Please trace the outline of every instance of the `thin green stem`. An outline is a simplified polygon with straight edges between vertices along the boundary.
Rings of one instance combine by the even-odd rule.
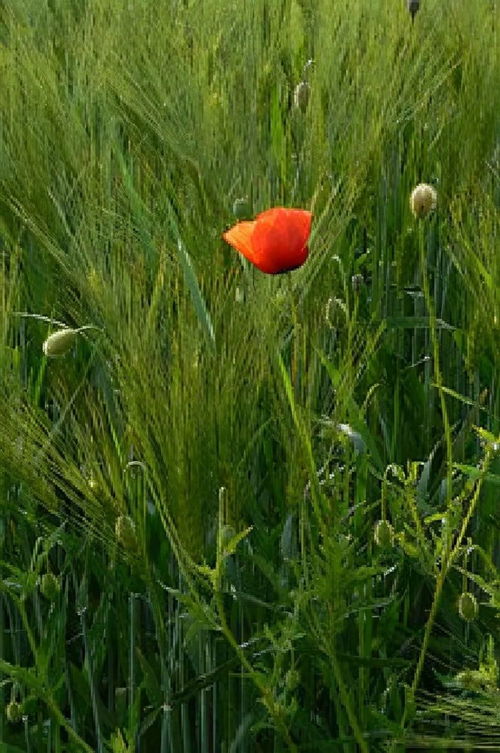
[[[49,709],[60,726],[64,728],[71,740],[85,753],[96,753],[78,734],[73,728],[64,716],[55,702],[51,694],[47,693],[43,699]]]
[[[298,749],[292,739],[280,708],[269,689],[262,681],[259,676],[254,670],[251,664],[240,645],[238,643],[227,622],[225,612],[220,584],[216,584],[215,596],[221,632],[236,653],[241,664],[245,669],[261,694],[263,702],[267,710],[286,742],[288,748],[291,753],[298,753]]]
[[[449,543],[442,560],[442,565],[438,575],[431,608],[426,625],[421,648],[411,687],[413,697],[418,687],[429,644],[430,638],[437,613],[444,585],[450,569],[459,553],[471,519],[476,509],[479,499],[480,493],[492,456],[492,450],[488,448],[486,453],[480,478],[479,478],[472,498],[463,520],[461,528],[453,546],[449,537]],[[403,726],[407,716],[403,716]]]
[[[443,382],[440,364],[440,347],[437,331],[435,307],[434,302],[431,296],[427,270],[427,264],[424,234],[424,226],[422,223],[419,229],[419,240],[420,262],[422,280],[422,284],[426,306],[429,314],[429,327],[432,345],[434,374],[435,383],[438,389],[442,416],[445,443],[446,459],[447,497],[447,503],[451,502],[452,486],[452,452],[453,448],[452,443],[451,430],[443,386]]]
[[[491,450],[487,449],[481,476],[478,481],[473,497],[463,520],[462,525],[454,544],[451,536],[447,536],[443,542],[444,546],[441,568],[437,576],[436,584],[431,607],[425,628],[424,635],[411,687],[411,696],[414,697],[419,685],[435,620],[438,611],[442,593],[447,576],[459,551],[464,537],[473,514],[476,509],[482,484],[491,458]],[[421,227],[420,234],[420,261],[422,273],[422,281],[426,303],[429,312],[431,336],[433,347],[435,381],[440,395],[446,445],[447,471],[447,495],[448,507],[451,501],[452,463],[452,447],[450,426],[445,402],[442,378],[439,359],[439,344],[437,335],[435,309],[431,298],[427,275],[423,231]],[[407,718],[408,703],[404,712],[401,726],[404,728]]]
[[[369,747],[364,737],[351,701],[351,697],[344,682],[342,671],[335,649],[331,654],[332,666],[341,701],[344,707],[353,733],[361,753],[369,753]]]

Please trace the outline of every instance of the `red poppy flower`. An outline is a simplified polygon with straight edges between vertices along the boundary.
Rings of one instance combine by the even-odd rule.
[[[261,271],[270,274],[278,274],[289,271],[301,266],[307,258],[309,252],[307,244],[311,229],[312,215],[309,211],[298,209],[291,209],[277,207],[265,211],[259,214],[254,221],[246,221],[240,222],[223,234],[223,238]]]

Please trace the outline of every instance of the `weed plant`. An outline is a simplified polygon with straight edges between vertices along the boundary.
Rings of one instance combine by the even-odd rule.
[[[500,260],[498,248],[499,102],[496,0],[422,0],[416,13],[402,0],[12,0],[0,6],[0,727],[1,753],[179,753],[302,753],[417,750],[499,750],[498,684],[500,417]],[[276,277],[258,273],[221,240],[221,233],[235,222],[233,207],[252,215],[280,204],[314,212],[310,259],[300,270]],[[437,210],[420,220],[412,215],[408,197],[422,181],[437,191]],[[64,326],[78,331],[46,342]]]

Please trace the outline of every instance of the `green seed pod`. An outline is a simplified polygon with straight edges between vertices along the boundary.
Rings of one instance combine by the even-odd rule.
[[[437,203],[437,192],[430,184],[418,184],[413,190],[410,197],[410,207],[413,214],[417,219],[423,219],[429,215],[436,207]]]
[[[237,219],[244,219],[250,217],[251,212],[249,203],[247,197],[242,197],[236,199],[233,204],[233,213]]]
[[[11,701],[6,708],[6,715],[7,719],[10,723],[14,724],[18,723],[21,719],[22,715],[22,705],[15,701]]]
[[[467,622],[471,622],[477,617],[479,609],[477,601],[474,595],[469,592],[463,592],[460,596],[458,602],[458,609],[460,617]]]
[[[294,104],[295,108],[305,112],[307,108],[309,102],[310,96],[310,86],[306,81],[302,81],[295,87],[294,94]]]
[[[384,549],[389,549],[393,547],[394,535],[394,531],[392,525],[386,520],[380,520],[375,524],[374,531],[374,540],[377,545],[378,546]]]
[[[65,328],[50,335],[43,344],[43,353],[49,357],[63,356],[71,349],[75,342],[78,330],[69,328]]]
[[[60,579],[52,573],[49,572],[42,575],[40,581],[40,590],[45,598],[52,602],[55,601],[61,590],[61,586]]]
[[[117,518],[115,525],[115,534],[120,544],[127,550],[133,552],[137,549],[138,544],[137,540],[135,524],[131,517],[126,515],[122,515]]]

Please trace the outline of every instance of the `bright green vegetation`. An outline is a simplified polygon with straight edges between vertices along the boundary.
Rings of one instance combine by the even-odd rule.
[[[0,752],[341,753],[415,750],[500,749],[498,654],[499,610],[500,259],[497,234],[500,94],[495,0],[422,0],[413,25],[404,0],[10,0],[0,13]],[[290,275],[270,277],[256,271],[220,239],[234,221],[233,202],[247,196],[251,214],[278,205],[312,208],[314,220],[309,261]],[[438,194],[437,211],[418,222],[410,212],[409,193],[420,182],[432,183]],[[43,354],[42,345],[59,323],[82,331],[67,336],[69,351],[53,359]],[[296,108],[293,95],[305,68],[311,93],[306,109]]]

